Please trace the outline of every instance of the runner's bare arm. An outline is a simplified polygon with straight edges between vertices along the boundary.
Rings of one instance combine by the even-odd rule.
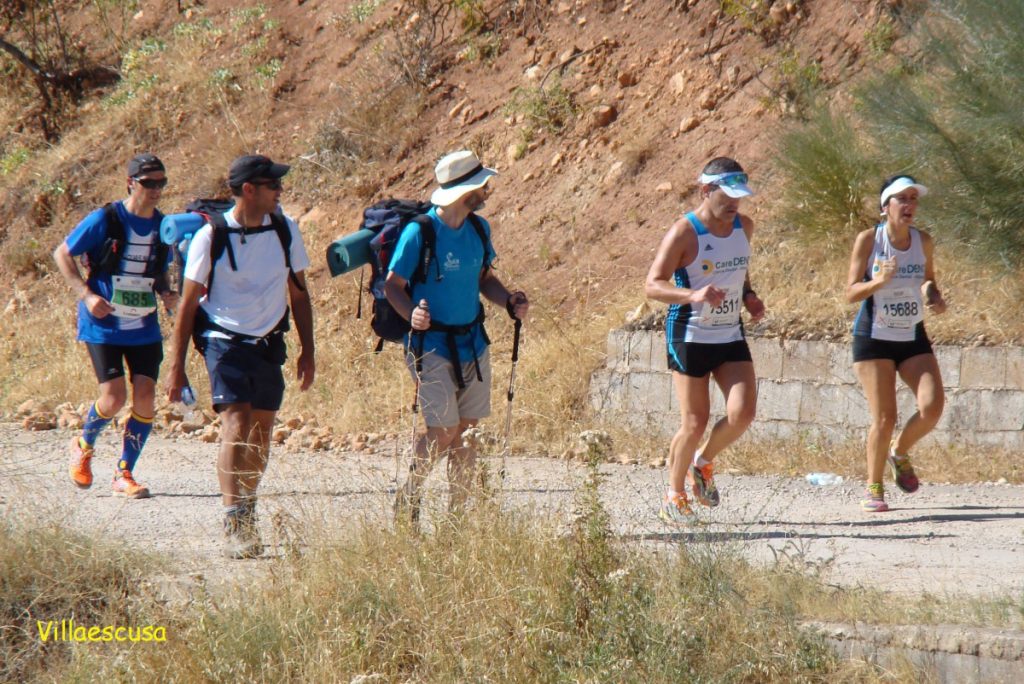
[[[186,385],[185,359],[194,327],[194,319],[204,287],[201,283],[185,278],[180,304],[175,317],[175,323],[171,338],[172,343],[171,360],[167,375],[167,398],[171,403],[181,401],[181,389]]]
[[[676,287],[674,283],[675,270],[692,262],[696,255],[698,242],[696,236],[688,220],[680,217],[667,232],[659,246],[645,281],[645,295],[650,299],[669,304],[683,304],[706,301],[714,306],[719,306],[726,292],[712,286],[694,290]]]
[[[887,282],[886,278],[876,277],[864,283],[863,277],[866,272],[873,248],[875,230],[867,229],[858,234],[852,251],[848,276],[848,281],[845,294],[848,303],[857,303],[871,296]]]
[[[937,285],[934,269],[934,242],[929,233],[919,231],[925,258],[925,281],[922,285],[921,292],[926,305],[933,313],[941,314],[947,310],[947,304]]]
[[[113,308],[107,300],[91,290],[79,270],[74,258],[70,253],[67,243],[62,241],[53,253],[53,257],[60,271],[69,285],[84,302],[89,312],[96,318],[102,318],[114,312]]]
[[[756,322],[762,319],[765,313],[765,305],[751,285],[749,267],[743,284],[742,295],[742,303],[750,315],[753,322]],[[752,239],[754,231],[754,222],[750,217],[740,214],[741,224],[747,238],[748,243],[752,243]]]
[[[295,273],[295,283],[290,277],[288,280],[289,296],[292,312],[300,342],[301,349],[297,362],[297,378],[300,382],[300,389],[305,392],[313,383],[315,375],[315,363],[312,307],[304,273],[300,271]]]
[[[398,275],[394,271],[390,271],[385,281],[385,295],[391,305],[399,315],[408,320],[414,330],[428,330],[430,323],[430,316],[429,311],[426,307],[420,308],[418,304],[414,305],[406,289],[408,281]]]

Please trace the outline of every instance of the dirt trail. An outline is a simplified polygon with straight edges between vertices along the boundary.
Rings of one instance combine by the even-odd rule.
[[[654,545],[693,543],[732,545],[757,562],[770,562],[781,553],[822,571],[829,582],[944,595],[1019,596],[1024,589],[1024,486],[989,484],[945,486],[924,484],[916,495],[891,494],[892,512],[882,515],[864,515],[857,507],[861,483],[816,488],[801,480],[763,476],[718,476],[724,503],[716,510],[701,509],[702,525],[682,531],[666,527],[656,518],[656,503],[663,488],[663,472],[642,467],[606,465],[602,493],[617,532],[628,539]],[[65,470],[68,431],[28,433],[13,425],[0,425],[0,508],[4,515],[31,512],[38,518],[56,517],[78,527],[121,538],[171,556],[175,576],[199,573],[209,582],[221,581],[241,563],[257,567],[265,561],[233,562],[219,558],[220,504],[214,477],[215,445],[152,436],[140,463],[138,475],[155,493],[151,500],[131,501],[110,497],[107,485],[115,444],[113,432],[104,435],[96,462],[97,484],[81,493],[68,483]],[[281,540],[275,536],[274,518],[321,521],[330,525],[360,523],[387,524],[396,469],[393,457],[323,453],[275,453],[261,492],[261,528],[271,556],[281,554]],[[505,493],[510,506],[527,506],[568,521],[573,508],[573,493],[586,474],[582,467],[548,459],[510,458]],[[438,506],[443,495],[441,477],[431,476],[431,500]]]

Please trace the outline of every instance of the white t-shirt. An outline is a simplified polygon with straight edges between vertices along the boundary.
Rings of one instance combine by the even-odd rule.
[[[288,301],[287,290],[288,272],[280,239],[273,229],[253,234],[242,234],[233,232],[228,234],[238,271],[231,269],[227,248],[218,261],[214,289],[200,299],[200,305],[215,324],[237,333],[258,337],[268,334],[286,313]],[[189,247],[185,278],[206,285],[209,275],[212,228],[208,223],[195,234]],[[290,251],[292,269],[297,273],[305,270],[310,264],[297,223],[292,218],[285,216],[292,235]],[[230,228],[241,228],[230,209],[223,215]],[[265,214],[262,225],[271,225],[271,217]]]

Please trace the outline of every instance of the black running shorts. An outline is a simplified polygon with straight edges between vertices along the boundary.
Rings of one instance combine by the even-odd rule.
[[[138,345],[121,345],[94,343],[86,343],[97,379],[101,384],[125,375],[124,364],[126,361],[131,380],[138,375],[157,380],[160,366],[163,358],[163,349],[161,340],[153,343]]]
[[[668,366],[670,370],[692,377],[704,377],[725,363],[734,362],[751,362],[752,358],[747,342],[743,340],[725,343],[697,343],[672,340],[668,345]]]
[[[901,342],[879,340],[866,336],[854,335],[852,349],[854,362],[874,360],[892,360],[897,368],[905,361],[915,356],[934,353],[931,343],[922,325],[913,341]]]

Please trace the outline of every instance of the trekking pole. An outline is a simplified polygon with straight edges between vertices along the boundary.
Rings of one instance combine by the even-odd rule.
[[[410,330],[410,349],[414,355],[415,378],[414,383],[414,397],[411,409],[410,458],[410,470],[415,465],[416,426],[419,407],[421,379],[423,370],[423,355],[425,331]],[[400,468],[400,462],[396,455],[396,488],[398,487]],[[421,300],[418,307],[428,311],[428,304],[426,300]]]
[[[514,386],[516,370],[518,359],[522,321],[516,317],[514,325],[514,335],[512,355],[512,361],[507,398],[507,406],[505,428],[504,443],[502,453],[502,462],[500,474],[501,484],[503,489],[506,475],[506,460],[509,453],[510,441],[510,434],[512,410],[512,404],[514,396]]]

